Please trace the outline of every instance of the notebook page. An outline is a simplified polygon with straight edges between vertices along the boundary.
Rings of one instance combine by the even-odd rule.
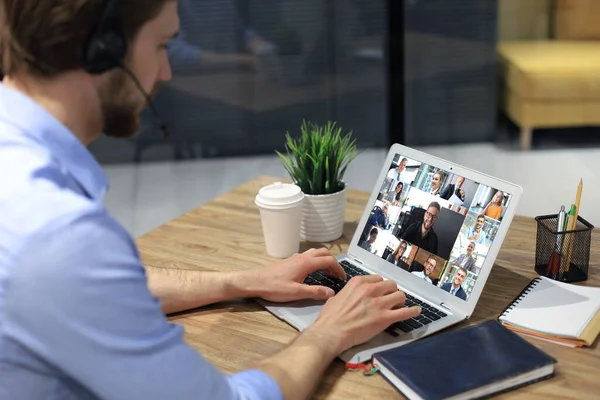
[[[578,338],[581,334],[589,321],[593,318],[600,307],[600,288],[579,286],[555,281],[541,276],[540,281],[517,301],[513,308],[500,317],[500,321],[507,322],[518,327],[550,335],[574,338]]]

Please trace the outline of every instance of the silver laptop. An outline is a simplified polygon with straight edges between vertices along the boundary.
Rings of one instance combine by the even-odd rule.
[[[423,311],[419,317],[393,325],[368,342],[350,349],[340,355],[341,360],[354,362],[369,360],[374,353],[406,344],[446,328],[470,317],[481,294],[522,196],[522,190],[519,186],[407,147],[395,143],[390,149],[346,254],[341,254],[337,258],[346,271],[347,279],[357,275],[376,274],[395,282],[407,296],[407,306],[420,305]],[[318,318],[323,302],[305,300],[287,303],[273,303],[261,301],[267,310],[299,330],[305,329]],[[347,283],[316,272],[305,280],[305,284],[330,286],[337,292]]]

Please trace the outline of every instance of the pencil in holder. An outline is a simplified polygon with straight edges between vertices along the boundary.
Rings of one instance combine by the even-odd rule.
[[[566,231],[557,227],[558,221],[558,214],[535,217],[537,228],[535,271],[541,276],[564,282],[575,282],[587,280],[590,254],[591,236],[594,226],[578,215],[575,229]]]

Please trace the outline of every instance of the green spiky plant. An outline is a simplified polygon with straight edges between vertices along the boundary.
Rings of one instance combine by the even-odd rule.
[[[336,122],[329,122],[323,126],[303,120],[301,127],[301,136],[293,139],[289,132],[286,132],[286,142],[285,147],[287,154],[276,151],[281,160],[284,167],[296,185],[300,187],[305,194],[314,195],[333,194],[346,188],[343,179],[347,167],[357,154],[356,140],[352,138],[352,131],[342,136],[342,128],[336,126]]]

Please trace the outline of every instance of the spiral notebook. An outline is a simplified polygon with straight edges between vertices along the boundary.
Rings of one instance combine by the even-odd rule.
[[[591,346],[600,332],[600,288],[580,286],[556,281],[545,277],[540,277],[533,280],[497,319],[507,328],[525,335],[571,347]]]

